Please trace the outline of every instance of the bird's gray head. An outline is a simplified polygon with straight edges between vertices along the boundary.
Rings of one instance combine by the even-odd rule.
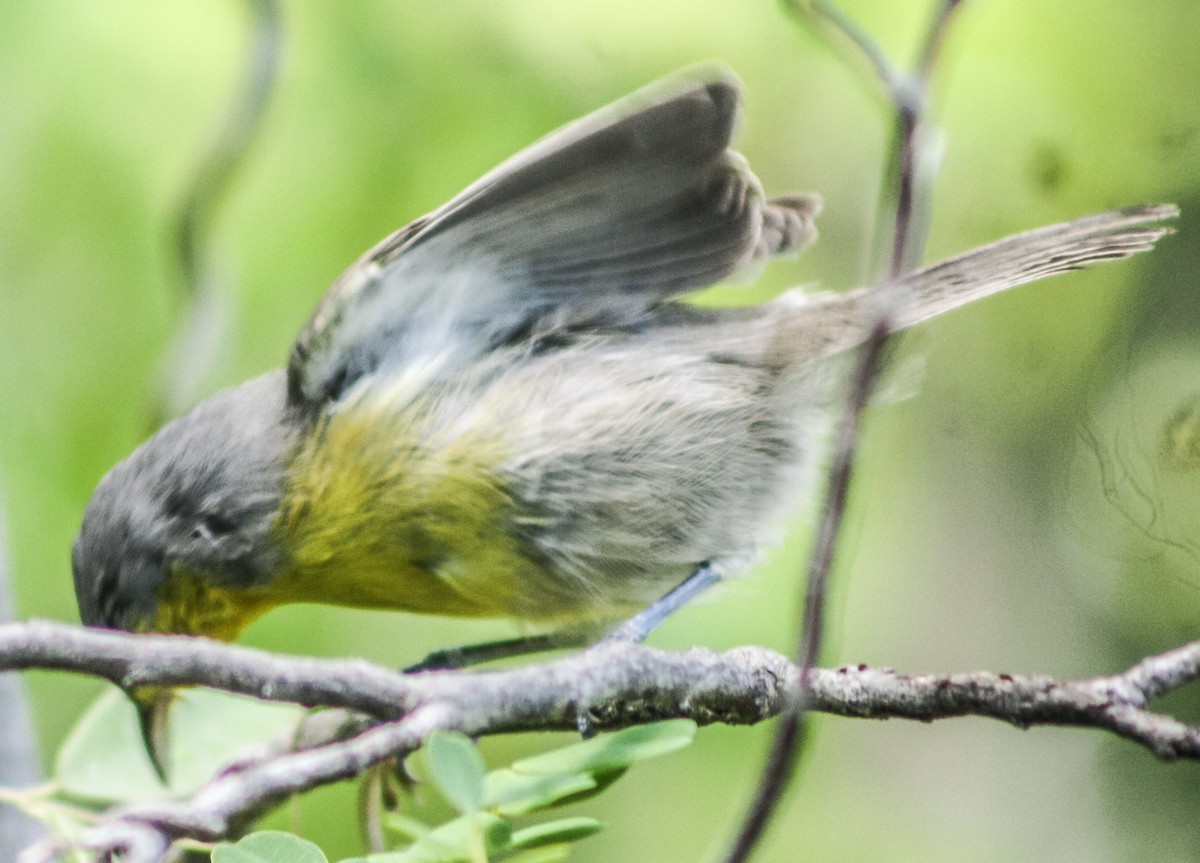
[[[282,497],[285,467],[295,439],[287,421],[283,371],[261,377],[206,400],[184,416],[170,423],[103,478],[87,507],[73,551],[74,578],[81,619],[87,625],[128,630],[224,634],[211,597],[223,591],[245,589],[268,580],[279,564],[270,533]]]

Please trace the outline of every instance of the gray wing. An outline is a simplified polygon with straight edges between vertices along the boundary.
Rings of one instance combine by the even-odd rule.
[[[715,283],[755,258],[800,248],[816,236],[811,223],[820,203],[807,195],[764,201],[760,186],[739,155],[727,149],[738,115],[740,88],[728,73],[709,69],[664,80],[557,131],[500,165],[439,209],[389,236],[355,263],[333,286],[296,342],[289,365],[289,400],[294,404],[320,404],[383,361],[450,349],[463,352],[463,359],[520,335],[548,316],[557,324],[630,321],[655,303]]]

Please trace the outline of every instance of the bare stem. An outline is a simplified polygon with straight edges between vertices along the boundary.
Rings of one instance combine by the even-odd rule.
[[[244,81],[206,155],[200,160],[176,215],[172,237],[181,272],[185,306],[165,355],[158,393],[148,422],[153,429],[188,405],[220,351],[221,318],[213,278],[209,235],[222,201],[261,127],[278,73],[282,39],[281,14],[276,0],[244,0],[251,17],[251,33],[246,53]]]
[[[961,6],[962,0],[942,0],[940,8],[934,17],[924,42],[916,73],[909,79],[910,85],[901,98],[895,98],[896,122],[895,136],[897,157],[893,162],[897,167],[897,193],[893,220],[892,247],[889,275],[894,279],[918,267],[924,254],[928,217],[937,170],[937,149],[929,144],[932,133],[926,126],[931,79],[954,12]]]
[[[846,509],[861,419],[882,364],[885,343],[892,329],[891,304],[882,296],[879,317],[855,369],[850,396],[834,448],[818,532],[807,575],[804,608],[794,657],[800,670],[800,695],[781,717],[754,797],[726,859],[726,863],[743,863],[752,856],[794,774],[806,743],[804,713],[808,709],[807,679],[821,651],[828,580]],[[889,275],[893,280],[918,266],[925,250],[925,226],[935,172],[928,163],[933,160],[925,146],[923,129],[931,76],[953,13],[962,0],[943,0],[925,39],[915,75],[899,71],[870,36],[834,4],[823,0],[784,0],[788,10],[806,13],[837,33],[867,61],[887,93],[897,116],[892,160],[897,189],[892,221]],[[883,207],[891,208],[885,196]]]
[[[199,164],[176,218],[174,236],[186,292],[193,296],[201,292],[204,286],[203,246],[221,198],[228,188],[262,121],[278,71],[281,40],[280,13],[275,0],[246,0],[253,17],[253,31],[246,54],[246,75],[241,89],[208,152]]]
[[[790,782],[806,741],[805,712],[810,709],[809,680],[820,653],[824,634],[824,616],[828,579],[846,510],[860,421],[868,401],[891,327],[886,318],[881,318],[862,352],[855,376],[853,389],[835,445],[819,528],[807,578],[806,598],[795,651],[800,683],[798,694],[780,718],[755,796],[725,863],[744,863],[756,847]]]

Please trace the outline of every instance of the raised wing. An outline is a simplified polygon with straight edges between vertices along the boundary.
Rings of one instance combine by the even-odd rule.
[[[593,322],[626,323],[663,300],[715,283],[755,258],[803,247],[816,235],[811,223],[820,206],[816,198],[801,196],[764,201],[759,183],[740,157],[727,149],[738,115],[739,87],[729,74],[704,69],[658,83],[555,132],[494,169],[441,208],[389,236],[360,259],[332,286],[295,344],[288,369],[289,402],[312,407],[338,395],[349,383],[381,364],[437,351],[467,358],[530,331],[548,317],[556,325]]]

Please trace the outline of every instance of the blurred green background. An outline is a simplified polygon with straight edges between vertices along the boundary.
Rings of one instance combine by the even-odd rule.
[[[867,662],[909,671],[989,670],[1079,676],[1116,671],[1141,655],[1195,638],[1200,627],[1199,273],[1200,269],[1200,4],[1187,0],[1135,4],[1113,0],[968,2],[952,33],[935,90],[947,148],[932,219],[931,258],[1019,230],[1117,205],[1172,199],[1186,208],[1180,232],[1157,254],[1022,290],[955,313],[906,338],[903,354],[924,358],[919,396],[877,406],[867,424],[850,522],[838,561],[827,662]],[[317,298],[342,268],[383,235],[441,202],[532,139],[671,70],[701,60],[720,59],[738,71],[748,92],[740,145],[770,191],[817,190],[826,198],[819,245],[801,258],[773,264],[753,287],[720,288],[715,300],[747,303],[799,282],[845,289],[864,277],[889,125],[885,107],[863,75],[765,0],[333,2],[286,3],[282,74],[263,129],[222,208],[213,236],[224,346],[202,393],[280,365]],[[169,233],[179,199],[241,78],[249,16],[236,0],[5,0],[0,6],[0,474],[20,616],[75,620],[68,549],[94,482],[145,437],[163,376],[163,354],[184,305]],[[818,718],[815,744],[758,860],[1194,861],[1200,844],[1200,773],[1195,764],[1163,765],[1133,746],[1097,733],[1045,728],[1023,733],[982,719],[924,725]],[[578,849],[576,860],[707,860],[725,841],[748,799],[770,729],[705,729],[690,750],[640,767],[587,810],[613,825]],[[246,643],[297,653],[360,655],[398,666],[437,646],[513,634],[513,625],[298,607],[273,612],[249,631]],[[788,650],[809,519],[798,519],[794,537],[754,575],[673,619],[652,641],[663,646],[762,644]],[[299,829],[335,856],[359,851],[349,785],[324,791],[273,823]],[[43,750],[49,755],[100,684],[60,675],[29,675]],[[932,3],[858,0],[844,6],[901,58],[911,56]],[[508,738],[485,743],[494,764],[546,741]],[[1196,721],[1200,698],[1184,695],[1166,705]]]

